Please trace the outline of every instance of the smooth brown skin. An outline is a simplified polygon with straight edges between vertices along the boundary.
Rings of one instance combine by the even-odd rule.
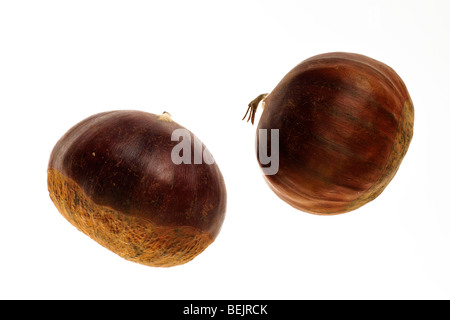
[[[172,132],[183,127],[167,118],[139,111],[113,111],[95,115],[77,124],[58,141],[51,155],[48,168],[50,195],[61,212],[71,223],[103,245],[127,259],[148,265],[161,266],[170,266],[185,263],[198,254],[216,238],[224,220],[226,205],[226,190],[223,178],[217,164],[174,164],[171,159],[172,150],[180,141],[171,141]],[[189,236],[194,235],[206,240],[197,249],[185,248],[187,258],[177,251],[177,246],[183,246],[185,232],[180,230],[188,230]],[[116,248],[123,245],[123,241],[116,243],[115,235],[129,232],[133,239],[128,240],[130,248]],[[157,260],[151,252],[145,261],[140,261],[143,251],[160,250]],[[135,236],[134,230],[145,225],[146,230],[143,235]],[[78,205],[78,198],[82,199],[82,205]]]
[[[265,106],[257,129],[279,129],[279,148],[280,153],[279,173],[265,176],[266,181],[277,195],[294,207],[303,211],[319,214],[334,214],[347,212],[356,209],[377,197],[384,189],[394,176],[409,146],[413,132],[414,111],[412,102],[405,85],[395,71],[383,63],[362,55],[338,52],[318,55],[304,61],[289,72],[264,100]],[[270,155],[270,133],[268,143]]]

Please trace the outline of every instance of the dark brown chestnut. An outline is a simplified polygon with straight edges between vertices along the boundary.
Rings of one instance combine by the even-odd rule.
[[[263,175],[270,188],[282,199],[299,210],[317,214],[335,214],[348,212],[357,209],[380,195],[395,175],[407,151],[413,135],[414,111],[413,104],[405,84],[396,72],[384,63],[360,54],[337,52],[318,55],[305,60],[290,71],[273,90],[270,94],[258,96],[248,107],[249,119],[253,123],[257,106],[263,100],[264,110],[258,124],[258,131],[267,130],[267,148],[270,153],[277,153],[278,168],[276,173]],[[257,153],[258,161],[262,169],[267,168],[267,161],[261,161],[261,140],[258,134]],[[277,141],[273,141],[270,131],[278,130]],[[271,150],[273,144],[277,150]]]
[[[189,147],[199,149],[199,140],[192,133],[175,122],[167,114],[157,115],[139,111],[112,111],[94,115],[82,121],[69,130],[56,144],[51,154],[48,167],[48,187],[51,199],[62,215],[77,228],[103,246],[128,260],[150,266],[167,267],[183,264],[193,259],[212,243],[218,235],[224,220],[226,207],[226,190],[223,177],[216,163],[210,159],[208,163],[194,158],[194,153],[182,156],[189,161],[174,161],[173,154],[180,142],[180,135],[174,139],[173,133],[180,130],[189,134],[183,138]],[[207,150],[200,141],[201,154],[207,154]]]

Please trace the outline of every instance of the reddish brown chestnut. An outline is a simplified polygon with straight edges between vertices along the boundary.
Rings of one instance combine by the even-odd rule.
[[[215,161],[191,161],[194,155],[188,155],[187,160],[180,164],[174,163],[172,154],[175,147],[180,143],[178,139],[173,139],[173,133],[180,129],[190,135],[183,137],[193,149],[199,147],[199,140],[190,132],[175,122],[166,113],[160,116],[139,111],[112,111],[94,115],[75,125],[57,142],[51,154],[48,169],[48,187],[51,199],[62,215],[82,232],[125,259],[150,266],[167,267],[183,264],[193,259],[214,241],[220,230],[224,220],[226,205],[226,189],[222,175]],[[206,153],[205,148],[200,142],[201,151]]]
[[[265,175],[265,180],[273,191],[282,199],[297,209],[316,214],[335,214],[348,212],[362,206],[377,197],[384,190],[396,173],[407,151],[413,135],[414,110],[412,101],[404,83],[394,70],[383,63],[359,54],[338,52],[318,55],[305,60],[289,72],[274,89],[270,94],[260,96],[249,104],[249,118],[253,123],[257,106],[263,100],[264,109],[258,125],[258,132],[262,129],[278,129],[278,154],[279,167],[277,174]],[[259,165],[263,168],[268,165],[260,161],[260,140],[256,145]],[[267,134],[267,149],[271,149],[272,144],[271,135]]]

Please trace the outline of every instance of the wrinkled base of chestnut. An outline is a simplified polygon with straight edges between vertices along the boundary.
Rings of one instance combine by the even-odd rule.
[[[73,225],[79,230],[103,246],[125,259],[148,266],[159,267],[171,267],[189,262],[207,248],[213,241],[208,233],[202,232],[190,226],[167,227],[155,225],[151,222],[143,219],[127,215],[108,207],[98,205],[91,200],[74,181],[68,178],[57,170],[53,168],[48,171],[48,187],[51,199],[61,214]]]

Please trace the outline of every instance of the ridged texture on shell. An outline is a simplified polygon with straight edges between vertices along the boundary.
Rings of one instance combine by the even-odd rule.
[[[355,209],[376,198],[384,189],[395,175],[408,148],[413,134],[414,110],[412,102],[405,85],[395,71],[383,63],[362,55],[347,53],[328,53],[307,59],[288,73],[271,93],[266,97],[264,110],[257,129],[279,129],[279,145],[280,153],[278,174],[265,176],[267,183],[278,196],[296,208],[308,212],[319,214],[334,214],[347,212]],[[268,143],[270,151],[270,133]]]

